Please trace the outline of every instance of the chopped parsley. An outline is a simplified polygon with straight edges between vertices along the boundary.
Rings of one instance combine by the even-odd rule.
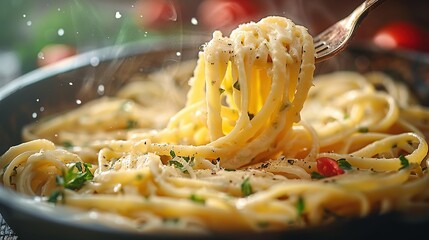
[[[176,155],[174,151],[175,150],[170,150],[170,155],[172,158],[176,157]]]
[[[141,180],[144,178],[144,174],[140,173],[139,172],[136,176],[136,180],[140,181]]]
[[[317,172],[312,172],[311,174],[311,178],[314,179],[321,179],[326,178],[324,176]]]
[[[185,161],[189,163],[189,162],[193,162],[194,158],[195,157],[191,157],[187,156],[186,157],[182,157]]]
[[[56,203],[60,197],[64,200],[64,191],[62,190],[58,190],[58,189],[54,191],[53,191],[48,198],[48,200],[47,201],[51,203]]]
[[[253,192],[252,187],[249,180],[249,177],[248,177],[242,182],[241,187],[241,191],[243,196],[246,197],[252,194]]]
[[[128,121],[127,119],[126,128],[128,129],[132,129],[136,127],[137,125],[137,121],[130,119]]]
[[[72,142],[70,141],[66,141],[62,142],[63,147],[68,148],[72,148],[73,146]]]
[[[62,181],[59,182],[64,186],[64,187],[72,190],[76,190],[81,188],[87,180],[92,180],[94,176],[93,175],[89,169],[92,165],[88,163],[84,163],[78,162],[73,165],[64,173],[63,172]],[[62,176],[58,176],[59,179]]]
[[[185,167],[180,161],[175,160],[171,160],[167,162],[169,163],[169,164],[176,167],[177,168],[181,170],[181,171],[186,173],[187,171]],[[181,158],[192,166],[193,165],[194,157],[186,156],[185,157],[181,157]],[[172,158],[173,159],[176,157],[176,152],[175,154],[174,150],[170,150],[170,155]],[[179,155],[178,157],[180,157]]]
[[[368,127],[362,126],[358,128],[358,132],[363,133],[367,133],[369,131]]]
[[[93,166],[88,163],[76,162],[70,167],[65,171],[64,170],[62,175],[56,175],[56,183],[59,188],[51,193],[48,199],[48,202],[56,203],[60,196],[64,201],[64,189],[78,190],[88,181],[93,179],[93,175],[89,168]]]
[[[170,160],[169,163],[170,165],[175,166],[175,167],[181,169],[179,170],[185,171],[185,169],[183,165],[183,164],[178,161],[174,160]]]
[[[195,194],[191,194],[190,196],[190,200],[192,200],[194,202],[201,204],[205,204],[205,199],[202,197]]]
[[[347,113],[345,113],[343,117],[344,120],[346,120],[350,118],[350,115]]]
[[[302,215],[304,211],[305,207],[305,203],[303,197],[301,196],[299,196],[296,206],[297,211],[298,215]]]
[[[337,162],[340,168],[344,170],[351,170],[352,168],[351,164],[346,160],[346,159],[342,158],[338,160],[337,161]]]
[[[401,164],[401,168],[399,168],[399,170],[403,169],[409,166],[409,161],[405,156],[401,155],[400,157],[399,155],[399,159]]]

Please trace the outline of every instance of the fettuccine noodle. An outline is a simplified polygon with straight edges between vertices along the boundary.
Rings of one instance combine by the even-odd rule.
[[[194,61],[179,64],[180,71],[162,71],[151,75],[142,81],[132,81],[114,96],[97,99],[69,112],[26,126],[23,131],[24,143],[10,148],[0,159],[1,181],[3,185],[25,194],[39,197],[48,204],[65,205],[79,209],[73,219],[102,222],[110,226],[144,232],[159,231],[197,232],[202,233],[251,230],[260,231],[296,228],[326,224],[345,218],[361,217],[394,211],[429,210],[429,178],[427,172],[427,141],[429,111],[414,100],[406,87],[382,73],[335,72],[313,78],[315,66],[313,41],[306,29],[283,17],[267,17],[256,23],[242,24],[226,38],[220,31],[213,32],[213,39],[204,46],[195,65]],[[183,72],[189,73],[189,91],[173,80],[187,77]]]

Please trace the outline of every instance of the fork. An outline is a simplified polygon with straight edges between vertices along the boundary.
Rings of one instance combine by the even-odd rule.
[[[348,16],[344,18],[328,28],[324,31],[319,34],[313,39],[314,43],[315,51],[315,61],[320,62],[332,57],[341,51],[347,46],[355,31],[365,16],[372,10],[381,4],[385,0],[367,0],[360,5]]]

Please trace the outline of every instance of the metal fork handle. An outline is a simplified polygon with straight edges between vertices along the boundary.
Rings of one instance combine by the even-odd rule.
[[[357,27],[368,13],[379,5],[386,0],[366,0],[354,10],[351,14],[339,21],[334,25],[327,29],[323,32],[315,37],[314,39],[316,50],[316,62],[320,62],[325,60],[333,56],[340,51],[345,48],[354,34]],[[335,29],[335,26],[338,26],[337,31],[345,31],[350,34],[345,34],[339,38],[335,36],[332,30]],[[328,45],[325,43],[326,39],[329,39],[330,41]],[[343,26],[340,30],[339,26]]]
[[[362,20],[369,12],[375,8],[380,4],[386,0],[367,0],[364,2],[358,7],[347,17],[344,19],[352,19],[356,21],[355,24],[358,25]]]

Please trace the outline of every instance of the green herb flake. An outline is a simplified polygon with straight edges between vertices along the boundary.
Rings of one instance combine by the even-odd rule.
[[[77,162],[76,164],[75,162],[75,165],[79,172],[82,172],[82,163],[81,162]]]
[[[221,88],[219,88],[219,93],[221,94],[225,92],[225,89]]]
[[[181,157],[188,163],[189,163],[194,161],[194,157],[190,157],[188,156],[186,157]]]
[[[93,175],[89,169],[91,166],[92,168],[91,164],[87,163],[83,163],[83,167],[82,169],[82,164],[81,162],[77,162],[66,171],[63,175],[64,183],[64,187],[72,190],[76,190],[81,188],[85,183],[86,181],[91,180],[92,180],[94,176]]]
[[[136,176],[136,180],[140,181],[141,180],[144,178],[144,174],[140,173],[139,172]]]
[[[91,180],[95,177],[94,176],[90,170],[90,169],[92,166],[92,164],[88,163],[84,163],[83,166],[84,164],[84,168],[87,175],[86,178],[87,176],[87,180]]]
[[[399,155],[399,159],[401,164],[401,168],[399,170],[403,169],[409,166],[409,161],[405,156],[401,155],[400,157]]]
[[[62,144],[64,148],[72,148],[73,146],[72,142],[70,141],[66,141],[62,142]]]
[[[249,180],[249,177],[248,177],[242,182],[241,187],[241,191],[243,196],[246,197],[252,194],[253,192],[252,187]]]
[[[326,178],[324,176],[317,172],[312,172],[311,174],[311,178],[314,179],[321,179]]]
[[[358,128],[358,132],[363,133],[367,133],[369,131],[368,127],[362,126]]]
[[[343,117],[344,120],[346,120],[350,118],[350,115],[347,113],[345,113]]]
[[[301,196],[299,196],[296,206],[297,211],[298,215],[302,215],[304,211],[305,207],[305,203],[303,197]]]
[[[177,168],[182,169],[184,168],[183,164],[178,161],[174,160],[170,160],[169,163],[171,165],[176,167]]]
[[[88,181],[93,179],[94,176],[90,170],[92,165],[88,163],[77,162],[70,167],[66,170],[64,170],[62,175],[56,175],[56,183],[59,188],[51,193],[47,201],[53,203],[57,203],[60,196],[63,201],[65,200],[64,195],[64,189],[78,190]]]
[[[128,121],[127,119],[126,128],[127,129],[131,129],[135,128],[138,124],[137,121],[130,119]]]
[[[174,151],[175,150],[170,150],[170,152],[169,152],[171,157],[173,158],[177,156],[176,155]]]
[[[59,198],[64,199],[64,193],[63,191],[58,189],[58,190],[53,191],[50,195],[47,201],[51,203],[57,204],[56,203],[58,202]]]
[[[202,197],[195,194],[191,194],[190,196],[190,200],[191,200],[196,203],[203,204],[205,204],[205,199]]]
[[[351,170],[352,168],[351,164],[346,160],[346,159],[342,158],[338,160],[337,161],[337,162],[340,168],[344,170]]]

